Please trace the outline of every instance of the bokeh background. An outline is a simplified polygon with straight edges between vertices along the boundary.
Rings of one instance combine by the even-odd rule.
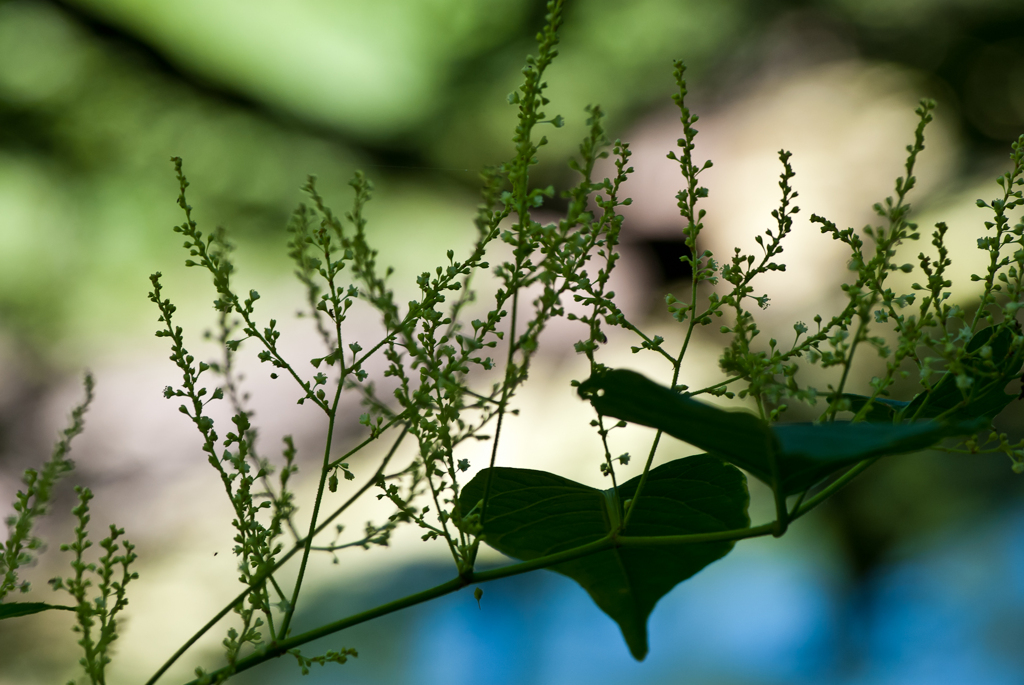
[[[0,1],[0,511],[7,515],[23,470],[44,460],[90,368],[98,379],[98,398],[75,449],[76,480],[96,490],[93,532],[115,520],[139,546],[141,561],[109,682],[140,683],[236,590],[227,504],[188,424],[160,394],[176,378],[147,297],[149,274],[159,270],[198,351],[212,356],[199,334],[214,323],[209,282],[183,266],[171,155],[183,156],[200,226],[226,225],[238,247],[239,283],[261,290],[264,316],[288,321],[286,343],[299,358],[316,347],[293,314],[302,299],[285,255],[285,223],[308,173],[339,212],[350,201],[346,180],[359,167],[378,185],[369,213],[371,238],[396,270],[396,290],[412,294],[412,277],[471,239],[479,169],[509,157],[515,112],[507,103],[544,12],[538,0],[343,0],[131,2],[127,0]],[[680,134],[672,102],[671,59],[687,60],[692,106],[702,115],[697,155],[711,158],[706,246],[722,256],[771,225],[780,148],[791,149],[802,201],[784,279],[765,282],[773,301],[763,327],[790,336],[792,320],[829,312],[844,274],[843,253],[805,221],[815,211],[842,225],[863,226],[900,172],[920,96],[939,100],[913,203],[922,228],[944,218],[952,228],[957,287],[966,306],[974,295],[967,277],[982,257],[973,246],[987,216],[972,201],[995,196],[1011,141],[1024,131],[1024,6],[1010,0],[589,0],[568,3],[560,56],[549,72],[551,106],[568,124],[551,132],[535,179],[565,187],[575,180],[565,164],[584,131],[584,105],[601,103],[612,136],[631,141],[635,152],[618,290],[631,314],[673,339],[661,297],[686,287],[675,198],[679,172],[663,157]],[[781,539],[750,541],[663,599],[651,618],[651,654],[643,664],[632,661],[615,627],[571,581],[546,572],[486,585],[481,608],[466,592],[324,639],[321,648],[356,647],[361,656],[343,666],[314,671],[302,682],[520,684],[633,682],[750,685],[817,683],[1006,684],[1024,682],[1024,486],[1003,458],[931,453],[884,461]],[[561,328],[550,335],[502,458],[600,485],[587,413],[568,383],[587,371],[570,346],[581,334]],[[314,567],[301,626],[330,620],[446,579],[445,551],[409,533],[387,550],[355,551]],[[66,616],[41,615],[0,624],[0,684],[63,683],[75,675],[77,652]],[[292,432],[310,460],[322,425],[256,365],[249,386],[266,446]],[[46,579],[67,571],[57,544],[71,537],[69,482],[41,531],[51,547],[31,573],[34,600],[54,601]],[[183,682],[196,665],[216,666],[223,627],[198,645],[166,679]],[[686,383],[715,378],[717,340],[709,337],[693,352]],[[239,683],[298,683],[295,663],[281,662],[248,673]],[[998,424],[1019,440],[1024,413],[1014,405]],[[607,363],[648,369],[652,361],[609,351]],[[649,434],[637,429],[621,438],[640,452]],[[755,491],[754,518],[771,516],[762,492]],[[663,458],[685,455],[685,446],[669,444]]]

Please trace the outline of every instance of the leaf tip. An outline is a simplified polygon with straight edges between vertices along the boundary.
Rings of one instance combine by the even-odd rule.
[[[631,654],[636,661],[644,661],[649,651],[646,626],[643,626],[641,630],[631,631],[629,635],[625,630],[623,634]]]

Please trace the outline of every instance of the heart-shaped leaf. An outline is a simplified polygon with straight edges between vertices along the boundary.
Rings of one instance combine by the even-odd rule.
[[[468,512],[482,499],[489,471],[492,477],[482,536],[489,545],[511,557],[526,561],[573,548],[602,539],[618,527],[622,517],[613,490],[598,490],[544,471],[498,467],[480,472],[462,491],[460,502],[463,511]],[[598,606],[618,623],[632,655],[640,661],[647,655],[647,620],[657,601],[673,587],[732,550],[732,541],[648,547],[618,547],[550,567],[584,587]],[[749,501],[745,478],[738,469],[711,455],[699,455],[671,462],[651,470],[623,536],[663,536],[714,532],[748,528],[747,506]],[[618,486],[619,502],[627,502],[635,495],[639,477]]]
[[[944,437],[974,433],[984,428],[986,421],[977,419],[952,422],[925,421],[909,424],[892,424],[836,422],[821,424],[800,423],[771,426],[753,415],[742,411],[726,411],[681,395],[635,372],[619,369],[603,371],[580,384],[579,393],[602,414],[659,429],[672,436],[722,457],[787,495],[801,492],[840,469],[869,458],[911,452],[929,447]],[[778,483],[773,475],[771,458],[777,461]]]
[[[65,610],[74,611],[73,607],[58,605],[54,605],[38,602],[9,602],[7,603],[0,603],[0,620],[33,614],[48,610]]]

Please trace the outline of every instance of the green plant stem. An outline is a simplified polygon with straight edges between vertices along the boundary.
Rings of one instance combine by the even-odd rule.
[[[306,538],[299,570],[296,578],[291,600],[286,610],[279,633],[282,638],[287,637],[289,626],[294,613],[312,546],[312,542],[317,530],[317,520],[329,471],[330,456],[338,407],[343,384],[339,379],[334,399],[330,410],[322,468],[308,534]]]
[[[728,385],[738,380],[742,380],[743,376],[735,376],[724,381],[690,392],[685,393],[691,397],[711,391]]]
[[[515,352],[519,288],[518,282],[516,282],[512,300],[509,336],[509,346],[504,385],[502,389],[502,395],[498,409],[496,427],[492,447],[487,478],[485,484],[481,508],[480,520],[481,524],[484,522],[489,499],[493,470],[496,460],[501,430],[509,396],[509,390],[513,376],[512,372]],[[517,263],[517,272],[520,267]]]
[[[370,443],[377,439],[378,435],[372,435],[363,441],[340,457],[330,462],[327,468],[332,469],[346,461],[346,459],[364,448]],[[394,416],[390,421],[379,428],[379,432],[381,433],[391,427],[395,424],[403,420],[405,412]],[[402,436],[404,437],[406,431],[403,431]]]
[[[773,532],[774,537],[781,537],[787,530],[789,519],[786,503],[786,498],[782,486],[778,458],[773,445],[768,450],[768,456],[771,473],[772,484],[772,489],[776,511],[776,516],[775,529]]]
[[[633,510],[646,482],[654,457],[659,446],[663,431],[659,429],[655,434],[644,469],[629,507],[626,510],[622,525],[623,531],[628,524]]]
[[[290,650],[312,641],[382,616],[451,594],[467,586],[519,575],[619,547],[642,547],[676,545],[731,541],[767,535],[773,532],[775,524],[770,523],[752,528],[688,535],[648,537],[628,537],[612,534],[588,544],[539,558],[486,571],[466,573],[434,587],[379,606],[275,643],[235,663],[205,675],[214,683],[218,677],[232,675],[283,655]],[[199,685],[200,679],[188,682],[188,685]]]
[[[457,546],[453,540],[445,519],[442,514],[445,511],[441,505],[437,490],[432,479],[435,468],[436,458],[428,463],[425,459],[424,466],[424,474],[441,526],[439,532],[446,542],[452,555],[454,561],[457,566],[461,565],[461,561]]]
[[[849,353],[844,362],[844,369],[840,381],[834,394],[835,399],[821,419],[827,418],[830,422],[834,422],[838,407],[839,399],[843,393],[852,365],[853,358],[859,343],[867,326],[866,320],[862,316],[850,348]],[[872,299],[872,307],[876,300]]]
[[[617,512],[621,514],[622,506],[619,496],[617,481],[614,471],[613,462],[609,448],[607,438],[608,431],[604,428],[603,417],[599,413],[598,418],[599,431],[604,450],[605,460],[608,470],[607,474],[611,477],[614,504],[617,509]]]
[[[635,325],[626,319],[620,312],[620,325],[624,328],[639,336],[642,340],[650,345],[650,349],[661,355],[670,363],[675,363],[675,359],[658,344],[655,344],[653,340],[642,331]]]
[[[625,513],[622,525],[623,530],[628,526],[632,513],[646,483],[663,431],[659,429],[656,434],[641,477],[629,508]],[[687,334],[678,356],[673,362],[674,370],[670,387],[675,389],[681,369],[681,363],[687,349],[695,324],[695,319],[691,318]],[[693,300],[691,304],[691,315],[695,306],[696,283],[692,286]]]
[[[458,577],[447,582],[429,589],[380,606],[279,642],[231,665],[205,675],[202,679],[191,680],[188,685],[198,685],[202,682],[217,682],[219,677],[226,677],[249,669],[271,659],[276,658],[308,642],[355,625],[446,595],[465,587],[467,582]]]
[[[239,661],[233,666],[228,666],[209,674],[213,683],[218,676],[232,674],[246,670],[270,659],[278,657],[308,642],[388,614],[435,599],[459,590],[466,586],[521,574],[609,549],[614,546],[613,538],[609,536],[583,546],[548,556],[483,572],[469,572],[434,587],[379,606],[276,643],[268,648]],[[199,685],[200,679],[190,681],[188,685]]]
[[[781,537],[786,531],[789,520],[785,493],[782,486],[778,456],[774,445],[770,445],[768,452],[768,457],[771,479],[771,485],[776,511],[775,529],[772,534],[776,537]],[[758,393],[754,395],[760,417],[763,421],[767,422],[762,396]]]
[[[774,534],[776,523],[772,522],[754,527],[738,530],[733,530],[707,533],[684,535],[654,536],[618,536],[615,547],[648,547],[671,546],[727,541],[734,541]]]
[[[798,497],[795,503],[792,511],[794,512],[798,510],[806,498],[811,488],[809,488],[802,491]],[[793,520],[792,512],[791,512],[788,519]]]
[[[827,486],[820,492],[806,501],[789,516],[790,520],[796,520],[809,512],[831,496],[876,462],[880,458],[876,457],[862,461],[852,467],[841,476]]]
[[[152,685],[196,642],[225,616],[252,591],[268,578],[300,550],[305,548],[305,540],[300,540],[269,568],[255,576],[250,585],[224,607],[202,627],[169,658],[144,685]],[[408,426],[405,426],[379,467],[371,478],[330,516],[323,520],[313,533],[314,536],[319,534],[335,519],[350,507],[371,487],[377,483],[408,431]]]

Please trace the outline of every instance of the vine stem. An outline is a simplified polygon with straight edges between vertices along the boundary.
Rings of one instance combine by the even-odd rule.
[[[794,520],[808,513],[839,490],[872,465],[880,458],[878,457],[862,461],[852,467],[841,476],[827,486],[796,509],[789,517],[790,520]]]
[[[771,444],[768,454],[772,483],[771,483],[776,510],[776,516],[775,529],[772,534],[776,537],[780,537],[786,532],[789,521],[789,517],[786,505],[786,498],[780,473],[778,458],[775,446]]]
[[[506,368],[505,382],[502,391],[502,395],[497,414],[497,419],[495,432],[481,507],[480,521],[483,523],[489,499],[493,472],[496,461],[502,425],[508,402],[516,344],[516,333],[519,288],[517,283],[513,293],[510,322],[508,358]]]
[[[663,433],[660,428],[655,436],[641,477],[629,508],[626,510],[622,526],[623,531],[628,526],[632,513],[639,498],[642,493]],[[695,324],[695,319],[691,316],[687,334],[678,356],[673,362],[674,366],[671,387],[676,388],[681,369],[681,363],[687,350]],[[692,287],[691,314],[696,300],[696,282]]]
[[[848,379],[854,355],[858,346],[867,327],[866,319],[862,318],[859,324],[850,348],[849,354],[844,361],[844,369],[838,386],[834,393],[835,401],[832,402],[826,412],[821,418],[823,419],[827,417],[830,422],[834,422],[836,414],[838,410],[838,402],[845,388],[846,383]]]
[[[203,676],[206,680],[196,679],[187,685],[199,685],[203,682],[216,682],[219,677],[233,675],[285,654],[290,650],[312,641],[368,621],[453,593],[467,586],[514,576],[617,548],[666,546],[731,541],[769,535],[774,531],[774,522],[751,528],[687,535],[647,537],[625,537],[614,533],[587,544],[572,549],[487,571],[465,573],[442,584],[325,625],[315,629],[275,643],[235,663]]]
[[[692,397],[701,394],[709,392],[709,391],[724,387],[738,380],[742,380],[743,376],[735,376],[724,381],[693,391],[687,391],[686,395]]]
[[[305,548],[305,540],[300,540],[268,569],[257,575],[249,586],[225,606],[190,638],[146,681],[145,685],[153,685],[184,653],[246,597],[252,591],[268,578],[300,550]],[[407,424],[374,474],[365,484],[316,528],[312,535],[319,534],[335,519],[343,513],[383,476],[386,467],[402,442],[409,429]]]
[[[295,610],[312,546],[313,537],[317,528],[317,521],[330,468],[330,455],[333,439],[337,410],[343,385],[343,381],[339,380],[329,415],[327,434],[322,467],[315,501],[310,521],[309,532],[306,537],[302,556],[291,599],[286,610],[279,633],[281,638],[287,638],[288,630]]]

